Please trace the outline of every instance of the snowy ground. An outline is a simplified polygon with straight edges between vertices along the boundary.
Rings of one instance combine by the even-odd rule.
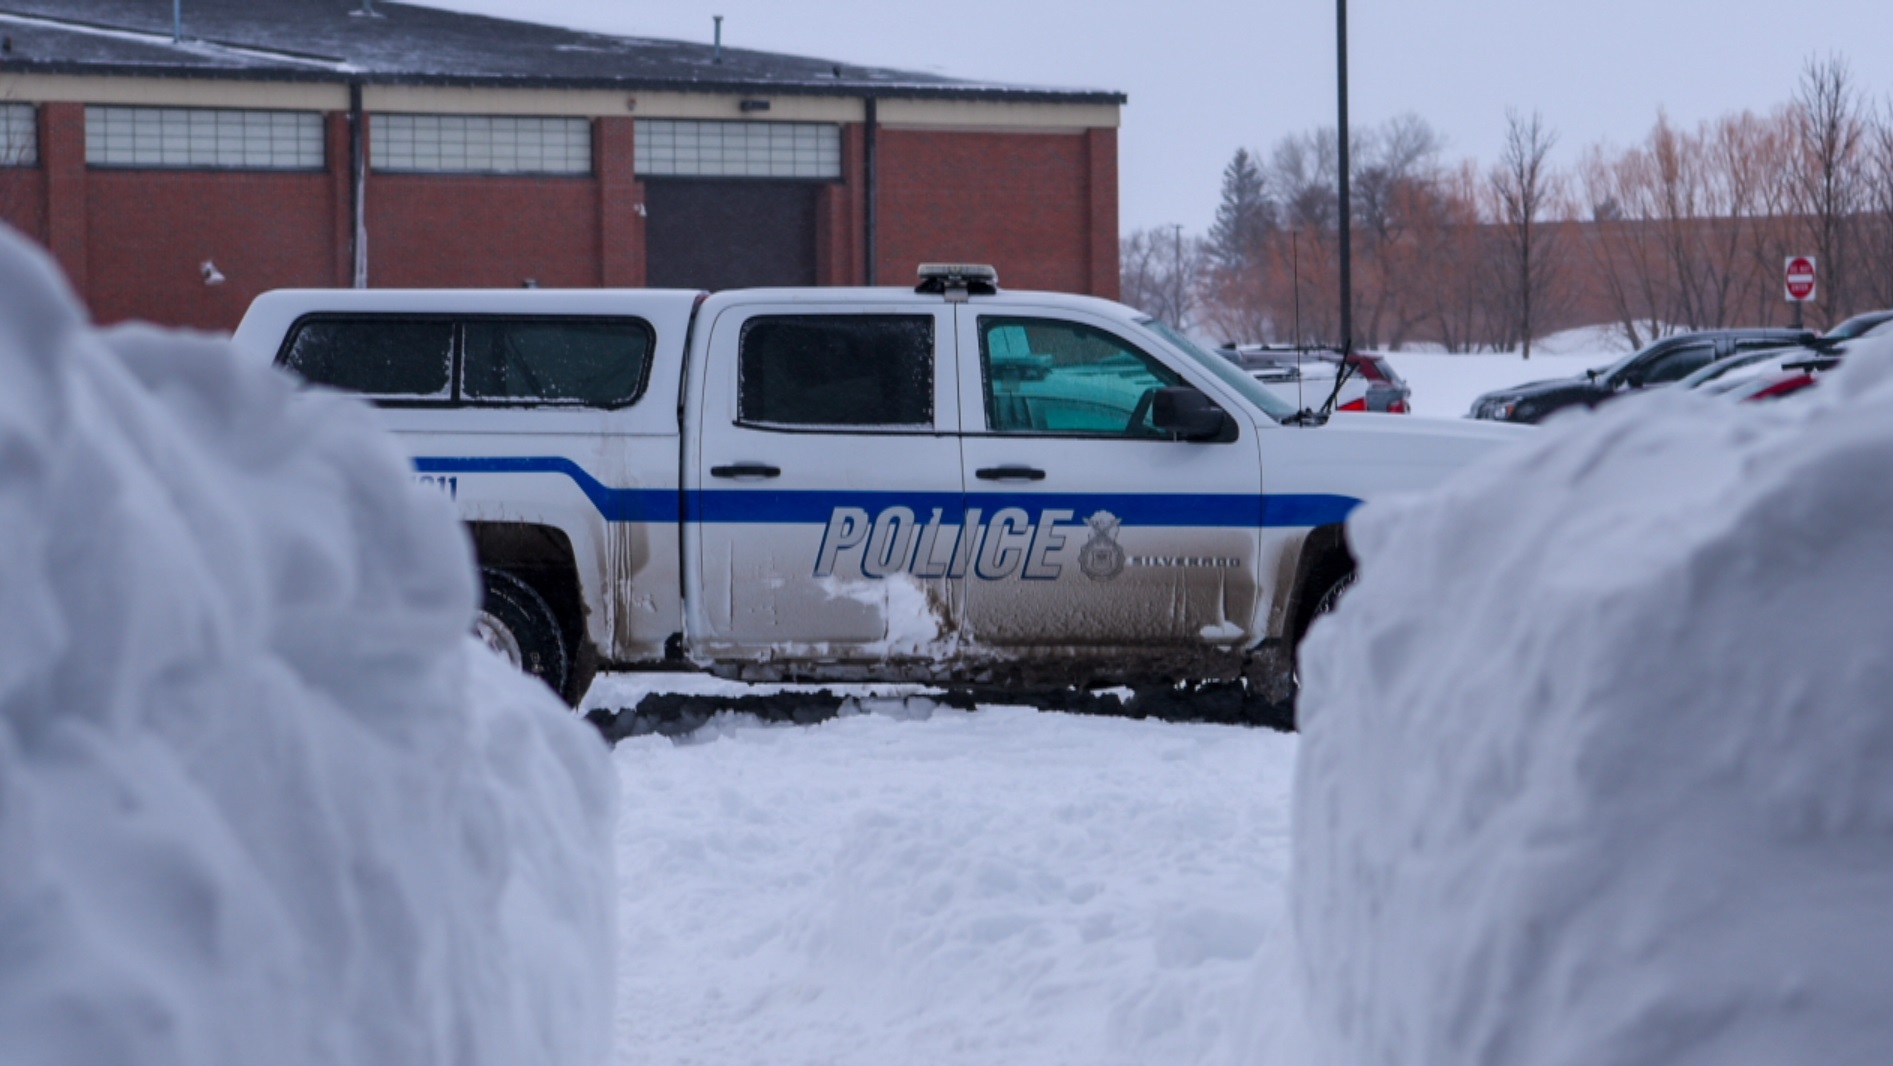
[[[722,720],[682,744],[654,736],[620,743],[615,753],[623,797],[619,834],[621,958],[617,1027],[619,1063],[1054,1064],[1249,1062],[1292,1012],[1256,1009],[1258,1002],[1280,1003],[1283,966],[1294,738],[1263,730],[1081,717],[994,706],[972,714],[943,709],[906,721],[878,712],[800,728]],[[594,685],[589,705],[623,706],[641,687],[715,689],[706,679],[608,675]]]

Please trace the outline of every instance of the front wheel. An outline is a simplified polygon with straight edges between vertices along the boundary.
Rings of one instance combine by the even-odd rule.
[[[564,638],[555,614],[541,595],[527,583],[505,571],[485,567],[481,572],[483,581],[483,601],[474,622],[473,635],[514,666],[542,680],[557,693],[564,696],[570,667]]]
[[[1356,583],[1357,571],[1350,566],[1345,570],[1326,578],[1325,585],[1306,610],[1298,630],[1293,648],[1288,686],[1288,729],[1297,729],[1298,715],[1295,706],[1299,699],[1301,684],[1300,651],[1301,643],[1316,620],[1332,612],[1346,593]]]
[[[1309,621],[1311,625],[1314,619],[1330,613],[1337,607],[1341,597],[1356,583],[1356,571],[1350,569],[1345,574],[1334,580],[1315,602]]]

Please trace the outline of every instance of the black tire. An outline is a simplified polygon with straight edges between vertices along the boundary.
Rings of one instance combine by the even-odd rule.
[[[1357,571],[1350,567],[1325,578],[1326,585],[1306,610],[1296,638],[1293,657],[1293,670],[1291,676],[1291,696],[1282,715],[1283,723],[1269,723],[1287,731],[1295,731],[1298,727],[1298,703],[1301,684],[1300,647],[1309,630],[1318,618],[1333,611],[1345,594],[1355,584]]]
[[[541,595],[527,583],[505,571],[488,568],[482,570],[484,599],[475,620],[474,635],[512,664],[543,681],[562,698],[567,698],[570,664],[566,643],[555,614]]]
[[[1316,599],[1307,623],[1312,624],[1315,619],[1333,611],[1342,597],[1356,582],[1356,571],[1350,569],[1331,582],[1325,591]]]

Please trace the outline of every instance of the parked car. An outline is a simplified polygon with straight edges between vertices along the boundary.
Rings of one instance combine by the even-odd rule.
[[[1579,406],[1593,407],[1617,395],[1657,385],[1672,384],[1719,359],[1747,351],[1770,350],[1811,344],[1817,337],[1813,332],[1774,328],[1751,328],[1692,332],[1664,338],[1607,367],[1591,369],[1578,376],[1534,382],[1484,394],[1474,401],[1469,415],[1474,418],[1535,424],[1556,411]]]
[[[1757,366],[1767,368],[1758,373],[1729,376],[1735,378],[1718,391],[1731,401],[1752,402],[1776,399],[1801,391],[1816,384],[1842,361],[1839,356],[1802,353],[1765,361]]]
[[[1343,363],[1339,349],[1267,345],[1226,345],[1218,351],[1297,409],[1318,409],[1333,393],[1335,379]],[[1359,412],[1410,413],[1411,390],[1383,354],[1354,352],[1347,355],[1348,375],[1334,409]]]
[[[1789,349],[1768,348],[1745,351],[1715,361],[1693,372],[1677,383],[1678,388],[1689,390],[1700,390],[1707,394],[1718,394],[1770,369],[1778,369],[1782,360],[1790,353],[1806,355],[1806,349],[1797,346]]]
[[[1852,340],[1869,335],[1893,332],[1893,308],[1855,315],[1823,333],[1815,342],[1817,347],[1826,347],[1838,342]]]
[[[1783,395],[1813,382],[1813,378],[1793,367],[1805,364],[1813,367],[1819,359],[1827,359],[1826,364],[1816,366],[1817,371],[1829,369],[1862,339],[1871,336],[1893,338],[1893,309],[1854,316],[1815,338],[1806,346],[1742,351],[1712,363],[1694,372],[1678,383],[1681,388],[1698,389],[1711,394],[1739,393],[1745,395],[1757,379],[1766,378],[1784,383],[1798,382],[1773,395]]]
[[[1803,374],[1808,366],[1819,365],[1823,370],[1839,363],[1839,357],[1802,348],[1791,348],[1754,353],[1754,358],[1733,357],[1705,368],[1678,384],[1705,395],[1728,396],[1735,399],[1746,399],[1765,383]]]

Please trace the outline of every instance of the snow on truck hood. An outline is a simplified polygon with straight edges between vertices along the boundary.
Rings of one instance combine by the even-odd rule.
[[[600,1063],[609,1052],[613,965],[610,765],[590,728],[465,636],[475,601],[467,546],[447,505],[411,485],[401,456],[358,401],[304,390],[223,342],[136,326],[95,333],[44,254],[0,226],[0,591],[0,1063],[43,1064]]]
[[[1367,503],[1349,522],[1362,579],[1304,645],[1294,893],[1300,959],[1315,1047],[1298,1062],[1598,1063],[1892,1062],[1893,922],[1888,922],[1893,830],[1893,660],[1882,647],[1893,628],[1893,362],[1855,360],[1807,398],[1744,408],[1681,392],[1563,422],[1447,481],[1438,492]]]

